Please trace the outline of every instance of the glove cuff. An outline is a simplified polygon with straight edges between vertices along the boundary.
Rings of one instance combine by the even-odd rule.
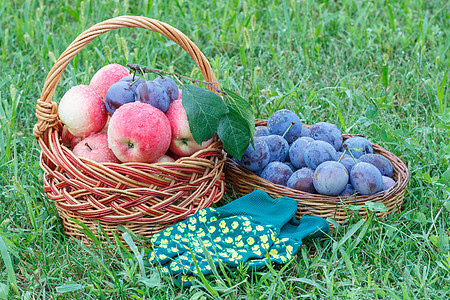
[[[283,226],[279,235],[293,240],[300,241],[310,238],[316,238],[321,237],[329,233],[330,229],[330,225],[325,219],[320,217],[314,216],[303,215],[300,221],[294,218]]]
[[[269,196],[266,192],[259,190],[254,190],[254,191],[235,200],[221,207],[216,210],[221,216],[225,217],[239,215],[251,217],[253,222],[264,224],[270,224],[275,225],[275,227],[279,229],[296,215],[297,207],[297,203],[294,199],[287,197],[280,197],[275,199]]]

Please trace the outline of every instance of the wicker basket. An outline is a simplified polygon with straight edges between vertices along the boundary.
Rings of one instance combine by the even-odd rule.
[[[397,157],[380,146],[372,143],[374,153],[378,153],[386,157],[393,164],[393,178],[396,182],[394,186],[385,191],[370,195],[362,195],[343,198],[336,196],[330,196],[317,194],[313,194],[292,189],[285,186],[274,184],[256,175],[252,172],[240,166],[228,158],[225,165],[226,183],[241,195],[247,194],[255,189],[260,189],[265,191],[273,197],[287,196],[295,199],[298,204],[297,218],[301,218],[303,214],[311,215],[334,219],[337,223],[342,224],[349,218],[349,214],[354,212],[347,207],[351,204],[356,206],[360,205],[365,207],[365,202],[370,201],[383,203],[389,211],[385,212],[378,211],[376,213],[378,217],[385,218],[387,214],[397,212],[400,208],[402,204],[406,188],[409,181],[409,171],[405,164]],[[367,217],[367,210],[363,207],[358,211],[363,217]],[[267,120],[256,120],[256,126],[267,124]],[[344,136],[345,139],[351,136]]]
[[[172,163],[125,163],[121,164],[109,163],[99,163],[78,157],[61,144],[62,125],[57,114],[57,103],[51,100],[62,73],[74,56],[96,37],[111,30],[121,28],[144,28],[161,34],[178,44],[188,53],[198,66],[205,80],[209,82],[218,82],[208,61],[195,44],[178,30],[162,22],[144,17],[122,16],[96,24],[78,36],[61,55],[47,76],[40,98],[37,102],[36,113],[38,120],[33,132],[42,149],[40,164],[44,172],[43,180],[45,193],[55,204],[63,223],[64,233],[79,238],[85,242],[89,242],[84,233],[79,230],[80,226],[74,220],[81,221],[97,235],[98,222],[111,238],[118,225],[131,229],[136,234],[148,237],[178,221],[186,218],[200,209],[206,207],[220,200],[225,192],[224,175],[225,154],[221,142],[217,141],[189,157],[183,157]],[[207,87],[214,92],[213,88]]]

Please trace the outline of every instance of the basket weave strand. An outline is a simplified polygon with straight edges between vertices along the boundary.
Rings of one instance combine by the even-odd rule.
[[[301,218],[304,214],[317,216],[333,219],[340,224],[344,224],[352,212],[348,206],[351,205],[362,207],[358,211],[362,217],[367,217],[367,211],[365,207],[367,201],[380,202],[386,206],[387,212],[377,211],[376,215],[381,218],[385,218],[388,214],[398,212],[403,202],[405,191],[409,181],[409,171],[405,164],[396,156],[379,145],[372,143],[374,152],[384,156],[393,164],[393,178],[396,184],[389,189],[372,195],[362,195],[347,197],[331,196],[309,193],[292,189],[285,186],[274,184],[256,175],[245,168],[240,166],[232,160],[228,158],[225,166],[226,182],[230,186],[240,195],[244,195],[256,189],[260,189],[265,191],[273,197],[287,196],[295,199],[298,204],[297,218]],[[260,119],[255,122],[256,126],[263,126],[267,125],[267,120]],[[344,136],[345,139],[351,136]]]
[[[72,151],[61,144],[62,125],[57,114],[58,104],[51,99],[63,72],[73,57],[95,38],[111,30],[121,28],[143,28],[162,34],[182,47],[196,63],[205,80],[209,82],[218,82],[206,58],[196,45],[180,31],[160,21],[143,17],[122,16],[96,24],[78,36],[61,55],[47,75],[40,98],[37,102],[36,109],[37,122],[32,132],[38,140],[41,150],[40,165],[44,172],[43,180],[44,191],[49,199],[55,203],[58,213],[62,220],[64,232],[89,243],[77,222],[81,222],[97,235],[97,230],[99,223],[111,239],[118,225],[129,228],[137,234],[149,237],[153,234],[211,204],[220,200],[225,191],[224,174],[225,157],[221,141],[215,141],[208,147],[199,151],[188,157],[182,157],[172,163],[100,163],[75,156]],[[211,91],[216,92],[213,87],[207,86]]]

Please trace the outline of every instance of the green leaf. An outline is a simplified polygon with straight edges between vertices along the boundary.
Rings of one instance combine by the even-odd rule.
[[[362,206],[356,206],[352,204],[350,204],[349,203],[348,208],[353,211],[358,211],[362,208],[364,207]]]
[[[210,252],[208,250],[204,244],[203,239],[202,241],[201,237],[197,237],[197,239],[202,249],[202,251],[209,266],[210,267],[213,274],[218,282],[225,286],[225,283],[221,277],[218,272],[215,264]]]
[[[384,203],[378,202],[366,201],[365,203],[370,211],[376,211],[381,212],[388,211],[388,210]]]
[[[445,201],[444,206],[450,213],[450,200],[446,200],[448,201]]]
[[[450,180],[450,166],[448,166],[447,169],[442,175],[443,182],[449,182]]]
[[[141,277],[144,278],[146,277],[145,269],[144,266],[143,257],[142,253],[140,253],[131,236],[128,232],[125,232],[122,236],[125,241],[133,252],[138,262],[141,272]]]
[[[68,220],[70,220],[78,224],[81,228],[75,228],[77,229],[81,232],[85,234],[91,241],[97,245],[100,245],[101,242],[100,241],[97,237],[92,231],[89,227],[87,227],[84,223],[79,220],[71,218]]]
[[[335,227],[338,232],[342,229],[342,225],[341,225],[333,219],[329,217],[326,218],[326,219],[329,223]]]
[[[137,280],[142,283],[148,287],[151,288],[161,287],[161,279],[160,275],[156,272],[154,273],[152,273],[149,278],[145,277],[141,277]]]
[[[216,132],[219,118],[228,112],[228,108],[222,99],[216,94],[208,90],[190,85],[182,85],[182,104],[185,109],[191,132],[195,141],[199,144],[213,137]]]
[[[61,285],[56,287],[56,291],[59,293],[65,293],[77,291],[83,289],[84,289],[84,285],[80,284],[64,284],[66,285]]]
[[[420,223],[424,224],[428,222],[427,221],[425,214],[421,212],[415,212],[414,217],[415,215],[415,220]]]
[[[0,299],[8,299],[9,290],[9,286],[1,282],[0,283]]]
[[[203,291],[199,291],[197,292],[193,295],[191,296],[190,300],[202,300],[207,299],[205,295],[206,295]]]
[[[350,150],[353,150],[357,152],[362,152],[364,149],[360,147],[352,147],[354,148],[350,148]]]
[[[234,157],[238,158],[240,159],[247,148],[250,142],[250,133],[247,121],[236,111],[233,109],[231,107],[229,113],[225,114],[220,118],[217,130],[218,136],[222,140],[225,151]]]
[[[3,261],[6,268],[7,275],[9,284],[11,285],[16,293],[17,294],[19,294],[18,286],[17,285],[16,277],[12,261],[10,256],[8,252],[7,246],[4,241],[1,234],[0,235],[0,253]]]
[[[438,123],[440,124],[436,124],[436,128],[441,129],[449,130],[450,129],[450,125],[446,125],[442,123]]]
[[[431,235],[429,238],[429,239],[434,245],[435,246],[439,248],[441,247],[441,245],[445,248],[449,247],[450,245],[450,237],[444,233],[443,235]]]
[[[250,129],[251,137],[252,139],[256,132],[255,121],[254,113],[250,104],[243,98],[239,95],[227,89],[223,90],[228,94],[224,98],[227,105],[239,113],[245,120],[248,124],[248,128]]]
[[[377,107],[373,105],[369,105],[366,109],[365,111],[365,115],[369,120],[374,121],[377,119],[378,115],[378,109]]]

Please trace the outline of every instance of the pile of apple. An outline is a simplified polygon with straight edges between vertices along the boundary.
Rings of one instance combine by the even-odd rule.
[[[81,157],[99,162],[123,163],[128,162],[172,162],[182,156],[189,156],[199,150],[207,147],[212,143],[212,139],[204,142],[200,145],[195,142],[192,136],[186,114],[181,99],[181,91],[170,77],[158,77],[153,80],[148,80],[135,76],[130,76],[129,71],[126,67],[118,64],[110,64],[103,67],[96,72],[88,85],[78,85],[71,88],[66,92],[59,103],[58,112],[60,120],[64,124],[62,134],[62,144],[72,149],[74,154]]]

